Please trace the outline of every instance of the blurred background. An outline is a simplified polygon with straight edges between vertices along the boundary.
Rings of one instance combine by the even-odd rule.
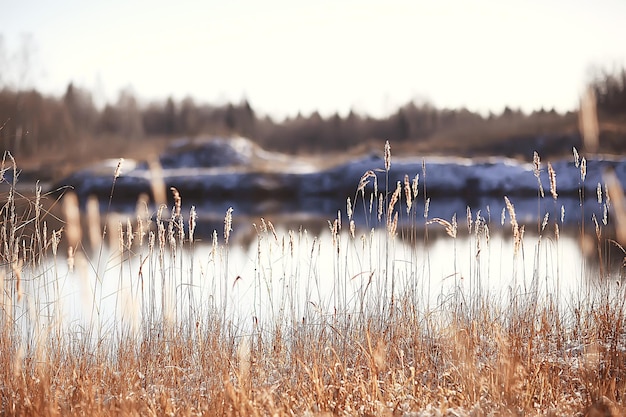
[[[337,157],[354,158],[382,151],[385,141],[391,142],[394,155],[415,156],[507,157],[529,161],[536,150],[543,159],[571,158],[572,148],[620,157],[626,150],[626,24],[626,2],[618,0],[584,1],[384,1],[207,1],[149,2],[116,0],[94,3],[65,0],[54,2],[28,0],[3,4],[0,16],[0,150],[12,152],[22,169],[22,179],[37,179],[58,184],[73,173],[103,159],[124,157],[142,161],[172,153],[172,146],[182,139],[246,137],[260,149],[306,158],[306,163],[325,167]],[[599,146],[585,150],[579,131],[579,99],[590,85],[599,121]],[[378,159],[370,168],[380,168]]]

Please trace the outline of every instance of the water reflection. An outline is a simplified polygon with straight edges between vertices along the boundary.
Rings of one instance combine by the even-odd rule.
[[[327,227],[327,221],[332,221],[340,214],[345,220],[347,208],[347,199],[315,197],[285,201],[281,199],[249,200],[243,198],[235,200],[187,199],[183,196],[183,206],[188,208],[182,215],[188,217],[190,207],[194,206],[198,216],[197,236],[205,239],[211,236],[214,230],[223,231],[223,222],[226,211],[232,207],[236,226],[235,231],[248,230],[252,223],[259,223],[261,218],[272,221],[274,224],[297,230],[302,226],[317,234]],[[556,201],[550,198],[531,198],[511,197],[511,201],[514,205],[518,223],[525,224],[528,230],[537,230],[547,213],[550,223],[558,222],[560,229],[570,229],[576,232],[583,227],[587,233],[595,234],[594,215],[598,223],[609,222],[611,214],[606,208],[605,203],[598,203],[595,195],[582,200],[578,197],[561,196]],[[406,214],[404,203],[398,210],[400,227],[414,227],[422,229],[427,220],[437,217],[450,220],[455,214],[459,220],[465,218],[469,206],[473,216],[479,213],[493,229],[508,225],[508,214],[504,212],[505,218],[502,222],[503,212],[506,208],[504,198],[488,196],[452,196],[444,197],[440,196],[426,201],[422,197],[418,197],[413,204],[411,212]],[[353,218],[357,227],[372,228],[381,227],[377,213],[378,202],[358,194],[350,196],[354,214]],[[109,217],[115,220],[136,217],[135,211],[148,218],[155,218],[159,207],[144,203],[115,203],[110,207],[101,203],[101,211],[111,210],[114,214]],[[383,215],[382,228],[386,224]],[[423,215],[427,209],[427,218]]]
[[[246,329],[253,323],[311,323],[338,314],[388,314],[394,302],[407,293],[417,309],[440,311],[453,304],[473,309],[472,303],[487,299],[505,306],[517,297],[530,297],[535,302],[569,303],[576,296],[587,291],[598,279],[619,281],[621,272],[617,264],[607,269],[589,261],[581,251],[579,235],[546,233],[543,238],[528,232],[516,254],[513,238],[502,231],[472,230],[471,234],[459,224],[459,236],[455,239],[441,233],[439,225],[430,225],[426,234],[410,229],[400,229],[398,236],[392,237],[383,229],[359,229],[353,238],[346,228],[336,236],[327,228],[315,233],[303,228],[293,231],[259,221],[251,234],[241,233],[226,246],[220,236],[215,242],[182,243],[169,233],[146,235],[143,245],[124,246],[124,228],[119,231],[120,243],[102,250],[77,253],[71,271],[64,256],[52,257],[27,275],[31,278],[23,280],[24,301],[14,305],[14,316],[28,321],[26,333],[62,323],[76,332],[80,329],[122,329],[138,331],[182,322],[188,324],[217,315]]]

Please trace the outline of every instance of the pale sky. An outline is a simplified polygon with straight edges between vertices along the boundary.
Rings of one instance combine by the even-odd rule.
[[[338,111],[344,115],[351,110],[379,116],[388,113],[410,100],[427,100],[437,106],[499,112],[507,105],[529,111],[540,107],[573,110],[593,67],[617,68],[626,64],[626,0],[539,0],[349,1],[240,0],[230,1],[146,1],[22,0],[5,2],[0,12],[0,32],[4,37],[4,48],[9,58],[19,45],[22,34],[31,34],[35,45],[34,63],[27,73],[31,84],[45,93],[62,94],[70,81],[93,92],[98,101],[115,101],[121,88],[130,87],[142,102],[192,96],[197,102],[220,103],[247,98],[256,111],[278,117],[319,110],[324,116]],[[19,72],[17,62],[10,59],[12,74]]]

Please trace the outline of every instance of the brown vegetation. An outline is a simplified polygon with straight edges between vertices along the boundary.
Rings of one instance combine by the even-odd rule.
[[[474,221],[468,209],[468,226],[457,230],[456,219],[418,219],[412,207],[426,190],[408,181],[390,199],[380,194],[369,214],[382,220],[381,252],[370,249],[374,234],[354,235],[352,211],[361,201],[348,202],[348,230],[342,233],[341,218],[332,223],[330,239],[314,238],[311,245],[302,229],[279,236],[271,223],[262,220],[256,229],[258,294],[273,283],[263,280],[265,272],[280,278],[282,308],[277,316],[235,318],[226,313],[227,299],[202,298],[199,304],[187,303],[187,292],[176,293],[173,318],[165,304],[143,300],[152,291],[167,291],[159,283],[166,281],[180,289],[201,279],[232,291],[242,278],[231,276],[228,265],[231,212],[227,212],[222,243],[215,232],[204,269],[194,271],[194,256],[203,256],[194,238],[195,210],[184,225],[178,198],[171,217],[138,215],[109,229],[112,240],[110,259],[100,259],[103,250],[87,251],[80,242],[75,198],[65,199],[65,227],[52,230],[39,192],[32,201],[20,199],[11,183],[2,208],[0,299],[0,414],[21,416],[118,415],[248,416],[333,415],[387,416],[590,415],[616,416],[623,411],[626,386],[625,289],[606,268],[598,277],[579,276],[582,293],[566,301],[566,294],[511,288],[506,304],[479,289],[457,287],[433,308],[423,303],[419,294],[432,278],[419,267],[427,255],[416,250],[409,265],[391,267],[396,239],[428,241],[428,232],[396,229],[398,213],[432,228],[444,225],[450,236],[450,262],[456,263],[456,237],[467,232],[477,265],[489,250],[490,223],[478,214]],[[58,309],[61,299],[58,287],[63,263],[80,264],[81,257],[96,273],[92,308],[100,314],[103,299],[95,296],[104,282],[112,278],[127,282],[141,306],[141,320],[125,319],[93,327],[65,322]],[[340,292],[327,307],[307,299],[304,315],[297,316],[291,285],[314,285],[320,280],[319,263],[332,263],[336,288],[345,288],[346,281],[364,280],[354,295]],[[535,250],[549,243],[559,260],[559,221],[545,219]],[[507,198],[515,248],[524,247],[523,226],[517,224],[514,207]],[[363,245],[360,274],[351,277],[342,273]],[[373,173],[367,172],[355,197],[366,200]],[[602,225],[598,225],[597,246],[600,260],[607,243],[602,237]],[[331,258],[319,259],[319,245],[332,245]],[[413,283],[403,291],[393,286],[409,276]],[[506,277],[484,277],[478,268],[468,279],[502,279]],[[299,241],[307,242],[304,256],[293,251]],[[386,169],[392,163],[389,145],[385,149]],[[524,252],[516,250],[509,261],[516,262]],[[355,309],[348,308],[347,299],[356,299]],[[537,261],[531,275],[537,275],[541,265]],[[112,297],[124,298],[122,287]],[[69,278],[88,280],[79,273]],[[555,282],[560,277],[539,277]]]

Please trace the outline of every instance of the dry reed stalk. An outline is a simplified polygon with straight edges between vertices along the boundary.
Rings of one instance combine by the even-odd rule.
[[[452,222],[448,222],[447,220],[440,218],[434,218],[428,221],[427,224],[431,224],[436,223],[444,227],[445,229],[447,234],[453,238],[457,238],[457,229],[456,214],[454,214],[452,218]]]
[[[127,235],[126,246],[128,251],[132,250],[132,246],[134,239],[134,235],[130,218],[128,218],[127,221],[127,228],[126,226]]]
[[[514,254],[517,255],[522,240],[523,234],[523,226],[520,228],[516,218],[516,215],[514,206],[511,202],[507,196],[504,196],[506,207],[508,211],[512,228],[514,240]]]
[[[412,186],[413,198],[417,198],[419,189],[419,173],[417,173],[413,179],[412,182]]]
[[[39,250],[42,248],[41,243],[42,243],[42,239],[40,227],[41,223],[41,208],[42,210],[41,198],[42,188],[38,181],[35,186],[36,188],[36,192],[34,206],[35,211],[34,222],[35,232],[36,246]]]
[[[100,212],[98,199],[94,194],[88,197],[86,204],[87,225],[89,238],[91,249],[92,250],[99,248],[102,243],[102,236]]]
[[[331,237],[333,246],[337,244],[338,240],[339,228],[339,224],[337,219],[334,219],[332,223],[329,220],[328,223],[329,229],[331,233]]]
[[[596,195],[598,204],[602,204],[603,199],[602,194],[602,186],[600,182],[598,182],[596,189]]]
[[[123,254],[125,250],[126,246],[125,245],[123,224],[121,218],[117,221],[118,241],[118,249],[120,254]]]
[[[601,233],[601,229],[597,220],[595,213],[592,213],[592,220],[595,226],[595,230],[597,239],[598,240],[598,244],[600,243]],[[600,250],[598,253],[600,254]]]
[[[114,172],[114,180],[120,177],[123,163],[124,162],[124,158],[120,158]]]
[[[388,228],[389,235],[392,237],[396,236],[398,221],[398,212],[395,212],[395,214]]]
[[[238,370],[238,374],[239,386],[247,392],[251,387],[251,367],[252,363],[251,346],[250,341],[248,337],[243,337],[240,341],[237,348]]]
[[[351,202],[351,198],[349,197],[347,197],[346,205],[346,209],[347,217],[349,221],[352,220],[353,212],[353,208]]]
[[[197,213],[195,207],[196,206],[192,206],[190,210],[189,227],[189,240],[192,244],[194,241],[194,236],[196,227],[197,217]]]
[[[225,245],[228,245],[230,236],[230,232],[232,231],[232,218],[233,208],[229,207],[226,213],[224,221],[224,233]]]
[[[406,210],[407,215],[411,213],[410,212],[412,207],[413,198],[411,194],[411,186],[408,175],[405,174],[404,179],[404,185],[406,204],[407,205]]]
[[[616,236],[619,243],[626,246],[626,200],[622,186],[614,171],[611,170],[604,173],[604,180],[608,189],[607,200],[610,198],[611,204],[615,218],[616,228]]]
[[[543,233],[544,230],[548,223],[549,217],[549,212],[546,212],[543,218],[541,225],[541,232]]]
[[[597,151],[599,143],[599,128],[597,115],[596,98],[595,93],[592,87],[588,87],[584,92],[580,99],[579,120],[579,127],[583,140],[586,151],[592,153]]]
[[[179,191],[174,187],[170,187],[170,190],[172,193],[174,200],[175,212],[174,210],[173,217],[174,219],[178,219],[181,215],[181,211],[182,201]]]
[[[23,377],[22,373],[23,369],[22,370],[25,357],[25,349],[21,344],[15,353],[13,360],[12,367],[13,372],[12,373],[15,378],[19,380]]]
[[[177,246],[176,233],[174,229],[174,223],[175,222],[172,221],[168,222],[167,232],[167,236],[170,246],[171,253],[174,254],[176,251]]]
[[[43,220],[42,231],[42,247],[41,249],[43,255],[47,252],[48,246],[47,227],[47,222]]]
[[[340,232],[342,230],[342,226],[341,215],[340,210],[338,210],[336,219],[337,225],[337,232]]]
[[[541,168],[541,163],[539,155],[536,151],[534,151],[533,156],[533,172],[538,182],[540,194],[543,199],[544,195],[544,191],[541,180],[540,176]]]
[[[396,189],[392,195],[392,197],[389,203],[388,209],[387,212],[387,226],[390,226],[392,219],[395,206],[398,201],[400,197],[401,189],[401,182],[397,180],[397,185]]]
[[[142,247],[143,246],[145,237],[148,233],[150,231],[151,217],[148,206],[149,206],[149,196],[143,192],[138,198],[136,206],[136,210],[137,226],[138,231],[137,234],[139,238],[139,246]]]
[[[549,161],[548,164],[548,169],[550,185],[550,191],[552,196],[554,200],[557,200],[558,195],[556,189],[557,191],[556,173],[551,163]]]
[[[374,191],[373,193],[375,196],[378,192],[377,177],[373,170],[368,170],[361,178],[357,187],[357,193],[360,191],[363,197],[365,194],[365,187],[369,184],[370,180],[368,179],[373,178],[374,180]]]
[[[68,246],[77,247],[81,239],[82,231],[80,223],[80,209],[77,195],[73,192],[67,192],[63,198],[63,208],[65,220],[65,227]]]
[[[75,261],[75,251],[73,246],[68,246],[68,255],[67,259],[68,269],[71,274],[74,271]]]
[[[15,278],[15,284],[16,288],[17,300],[19,303],[21,300],[23,295],[21,281],[22,283],[22,276],[23,260],[17,256],[17,248],[16,250],[16,254],[11,264],[12,271]]]
[[[58,246],[60,242],[62,233],[62,230],[53,230],[50,240],[53,256],[55,257],[57,256]]]
[[[211,258],[214,263],[217,257],[217,251],[219,246],[218,235],[217,231],[215,229],[212,234],[212,241],[211,254]]]
[[[167,241],[166,234],[167,231],[163,222],[164,221],[158,221],[157,224],[157,229],[159,245],[159,251],[161,258],[165,252],[165,246]]]
[[[163,169],[158,158],[154,155],[148,158],[148,164],[150,175],[150,184],[155,203],[158,206],[167,205],[167,199],[166,186],[163,173]]]
[[[278,242],[278,240],[279,240],[274,226],[272,222],[268,220],[267,223],[268,230],[272,233],[273,236],[275,241]]]
[[[385,171],[389,172],[391,165],[391,148],[388,139],[385,143],[384,151],[384,155]]]
[[[352,238],[354,238],[355,226],[355,224],[353,218],[353,209],[350,197],[348,197],[347,200],[346,205],[347,215],[349,223],[349,231]]]
[[[290,229],[288,233],[289,239],[289,243],[290,255],[293,260],[294,257],[294,249],[295,241],[294,232],[291,230]]]

